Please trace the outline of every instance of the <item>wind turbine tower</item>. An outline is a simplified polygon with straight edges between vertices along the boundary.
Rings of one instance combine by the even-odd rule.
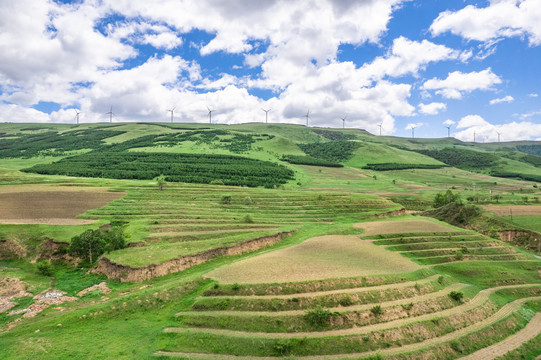
[[[474,130],[473,137],[473,141],[475,144],[476,140],[476,133]]]
[[[496,131],[498,135],[498,143],[500,143],[500,139],[501,133],[497,131]]]
[[[382,136],[382,123],[381,123],[377,125],[379,128],[379,136]]]
[[[266,116],[265,114],[265,123],[268,123],[268,112],[269,112],[272,110],[270,109],[267,110],[262,108],[261,110],[265,112]]]
[[[310,111],[309,109],[306,114],[306,115],[303,116],[306,117],[306,126],[308,126],[309,125]]]
[[[174,113],[174,109],[175,111],[176,107],[171,108],[173,109],[169,109],[166,111],[171,113],[171,123],[173,123]]]
[[[413,126],[411,127],[412,131],[412,138],[414,138],[414,132],[415,126]]]
[[[343,128],[345,128],[345,121],[347,117],[348,116],[345,116],[340,118],[342,120],[343,124]]]
[[[80,112],[76,110],[75,109],[76,116],[75,114],[76,120],[76,124],[79,124],[79,120]]]
[[[113,111],[113,107],[111,105],[110,110],[110,111],[104,114],[111,116],[110,117],[110,123],[112,123],[113,113],[114,115]]]
[[[209,124],[212,124],[212,112],[216,111],[213,109],[209,109],[211,108],[207,106],[209,118]]]
[[[451,125],[450,125],[446,126],[446,127],[448,131],[448,138],[450,138],[450,129]]]

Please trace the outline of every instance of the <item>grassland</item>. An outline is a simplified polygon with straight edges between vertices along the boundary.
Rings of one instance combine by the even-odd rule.
[[[20,278],[31,295],[13,299],[16,310],[24,310],[37,300],[31,297],[56,289],[79,299],[49,307],[33,318],[0,313],[0,348],[4,359],[72,359],[76,358],[155,359],[166,358],[215,359],[302,358],[311,359],[409,359],[424,358],[455,359],[493,348],[506,359],[533,359],[540,354],[538,329],[541,306],[541,263],[534,252],[478,233],[419,216],[372,218],[404,207],[420,211],[430,207],[435,194],[451,188],[463,201],[503,209],[513,206],[513,219],[491,218],[517,228],[539,231],[535,200],[541,193],[537,182],[490,176],[491,167],[477,173],[452,167],[382,171],[363,169],[365,165],[391,163],[440,165],[438,160],[410,150],[456,148],[494,154],[500,170],[539,174],[535,159],[514,151],[522,146],[534,146],[538,143],[471,144],[452,139],[407,139],[374,136],[356,129],[334,130],[275,124],[214,125],[200,124],[129,124],[78,125],[2,124],[0,145],[40,138],[25,157],[25,147],[16,147],[20,154],[0,161],[0,193],[54,194],[49,189],[62,190],[55,207],[41,206],[37,210],[27,198],[14,199],[36,218],[52,219],[58,209],[76,220],[97,222],[84,225],[0,224],[0,252],[6,245],[19,247],[0,261],[0,278]],[[191,183],[169,182],[160,191],[156,180],[123,180],[23,173],[19,170],[38,164],[46,165],[67,157],[117,149],[128,153],[217,154],[267,161],[289,168],[294,178],[272,189]],[[51,276],[43,275],[38,269],[44,237],[64,242],[88,229],[95,229],[113,222],[123,223],[130,247],[102,255],[113,262],[132,267],[144,267],[211,250],[243,244],[254,239],[292,230],[292,234],[269,246],[234,255],[214,257],[182,271],[136,283],[125,283],[94,274],[63,259],[51,258]],[[353,153],[340,160],[341,168],[284,163],[284,156],[306,156],[305,144],[327,144],[338,141],[354,142]],[[76,202],[78,189],[89,189],[83,194],[114,194],[114,198]],[[77,292],[105,280],[112,293],[93,292],[79,297]],[[52,132],[62,146],[52,152],[47,137],[37,136]],[[96,132],[89,141],[75,144],[73,137]],[[321,145],[317,149],[339,148],[343,145]]]

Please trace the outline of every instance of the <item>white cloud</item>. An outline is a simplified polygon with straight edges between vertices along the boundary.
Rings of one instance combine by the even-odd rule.
[[[438,35],[449,31],[454,34],[461,36],[469,40],[488,41],[500,38],[519,36],[527,37],[531,46],[541,44],[541,8],[539,0],[492,0],[490,5],[484,8],[479,8],[473,5],[469,5],[462,9],[455,12],[451,11],[441,12],[431,25],[430,30],[433,35]]]
[[[511,95],[510,97],[509,95],[502,98],[497,98],[490,101],[490,105],[492,105],[500,103],[510,103],[514,101],[515,100]]]
[[[398,77],[408,74],[417,75],[419,70],[424,70],[429,63],[434,62],[459,58],[463,55],[458,51],[454,50],[443,45],[438,45],[426,40],[422,40],[421,42],[409,40],[401,36],[393,41],[393,46],[387,55],[383,57],[377,57],[371,63],[363,65],[359,72],[367,79],[374,80],[378,80],[386,76]],[[466,53],[465,58],[470,57]]]
[[[519,115],[520,119],[525,119],[533,117],[539,115],[541,115],[541,108],[540,110],[534,111],[527,113],[521,114]]]
[[[477,142],[511,141],[529,139],[534,139],[541,136],[541,124],[529,122],[514,122],[498,125],[493,125],[478,115],[469,115],[462,118],[458,124],[457,129],[463,129],[463,130],[454,134],[455,137],[463,141],[473,141],[474,137]]]
[[[446,110],[446,105],[445,103],[433,102],[434,103],[424,104],[420,103],[418,106],[421,113],[429,115],[435,115],[439,113],[441,111]]]
[[[498,76],[492,72],[491,67],[479,72],[463,73],[459,71],[449,73],[446,79],[442,80],[435,78],[426,81],[421,88],[425,90],[436,90],[436,93],[441,95],[445,98],[456,99],[461,99],[464,93],[469,93],[475,90],[491,90],[493,85],[498,84],[502,82]]]
[[[527,95],[530,97],[537,98],[538,96],[538,94],[536,93],[531,93]]]
[[[158,34],[148,34],[144,35],[142,43],[146,43],[152,45],[153,47],[165,49],[170,50],[179,46],[182,44],[182,39],[175,34],[171,32],[166,32]]]
[[[446,126],[451,126],[455,124],[456,122],[452,120],[448,119],[449,120],[445,120],[442,124]]]
[[[424,125],[423,123],[409,123],[405,128],[405,130],[410,130],[416,128],[418,128]]]

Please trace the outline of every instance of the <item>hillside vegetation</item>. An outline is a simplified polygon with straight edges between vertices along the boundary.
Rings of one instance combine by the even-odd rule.
[[[309,359],[434,359],[485,358],[487,354],[499,354],[508,359],[534,359],[541,354],[541,264],[541,189],[540,144],[533,142],[471,144],[454,139],[411,139],[372,135],[358,129],[323,129],[296,125],[255,123],[236,125],[166,123],[70,124],[0,124],[0,240],[0,351],[2,359],[232,359],[304,358]]]

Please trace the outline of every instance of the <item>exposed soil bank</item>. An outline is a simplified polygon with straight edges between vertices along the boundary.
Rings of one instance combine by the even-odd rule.
[[[400,216],[406,214],[406,210],[405,208],[401,208],[401,209],[383,213],[380,213],[370,216],[370,219],[382,218]]]
[[[162,276],[184,270],[188,268],[211,260],[218,257],[236,255],[254,251],[269,246],[273,245],[280,241],[286,236],[290,235],[293,232],[282,232],[275,234],[254,239],[229,247],[224,247],[210,250],[197,254],[184,256],[179,258],[173,259],[160,264],[153,264],[142,267],[138,267],[134,268],[126,265],[117,264],[104,257],[99,260],[94,272],[105,274],[109,278],[117,279],[123,282],[140,282],[155,277]]]

